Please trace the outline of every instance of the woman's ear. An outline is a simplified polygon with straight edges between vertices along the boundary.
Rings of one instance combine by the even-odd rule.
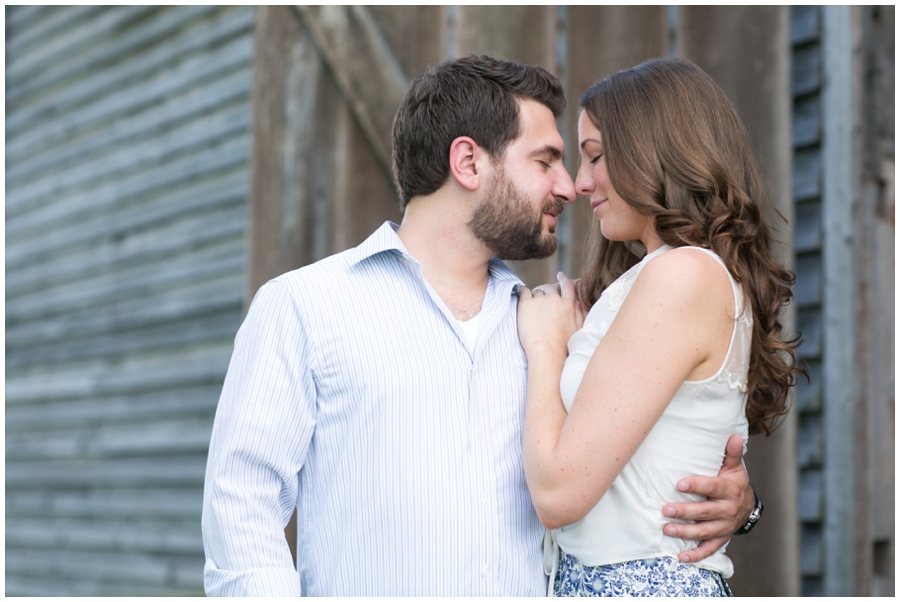
[[[466,190],[475,191],[479,186],[482,173],[480,163],[481,159],[485,156],[484,152],[472,138],[466,136],[462,136],[453,140],[450,147],[449,156],[449,165],[451,174]]]

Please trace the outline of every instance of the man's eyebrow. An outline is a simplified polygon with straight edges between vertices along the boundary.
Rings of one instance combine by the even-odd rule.
[[[554,159],[562,160],[564,158],[564,154],[562,150],[557,147],[553,145],[548,144],[538,149],[531,153],[533,156],[542,155],[547,155]]]

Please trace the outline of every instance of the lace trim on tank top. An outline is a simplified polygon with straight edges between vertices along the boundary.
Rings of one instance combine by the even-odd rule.
[[[743,293],[735,283],[729,274],[735,299],[735,308],[738,316],[728,354],[729,358],[726,364],[716,377],[716,381],[725,384],[732,390],[738,390],[742,393],[748,392],[749,355],[747,341],[752,335],[752,314],[743,308]]]
[[[621,306],[631,288],[625,285],[632,279],[619,278],[606,289],[605,293],[608,298],[608,306],[611,311],[617,312]]]

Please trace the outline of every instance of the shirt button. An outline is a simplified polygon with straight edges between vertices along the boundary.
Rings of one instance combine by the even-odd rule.
[[[488,576],[490,573],[489,567],[487,565],[483,565],[481,569],[481,575],[484,577]]]
[[[479,440],[484,440],[484,430],[482,429],[478,429],[477,434],[478,441]]]
[[[483,497],[481,500],[481,504],[486,507],[489,506],[489,500],[487,497]]]

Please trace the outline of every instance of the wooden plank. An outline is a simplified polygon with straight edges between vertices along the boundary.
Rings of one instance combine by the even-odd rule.
[[[43,66],[25,82],[17,83],[7,98],[7,110],[23,102],[29,97],[39,94],[68,80],[80,73],[106,68],[125,57],[134,55],[157,43],[164,43],[177,35],[179,31],[187,27],[211,27],[221,17],[211,18],[211,14],[220,10],[210,6],[185,6],[175,9],[166,9],[155,12],[142,19],[140,26],[117,31],[113,37],[107,37],[102,44],[95,45],[74,56],[64,52],[65,61],[58,60]],[[243,9],[244,21],[250,21],[249,10]]]
[[[818,198],[822,191],[822,159],[818,149],[801,149],[794,154],[794,165],[793,198],[797,201],[803,201]]]
[[[800,470],[800,479],[799,500],[798,507],[800,520],[806,522],[821,521],[823,517],[823,498],[824,480],[822,471],[818,469]]]
[[[794,103],[794,108],[792,126],[792,139],[794,147],[803,147],[821,143],[821,106],[819,96],[809,96],[801,99]]]
[[[18,349],[13,353],[7,353],[6,367],[8,372],[34,365],[52,365],[75,361],[95,360],[99,361],[115,359],[123,354],[156,352],[160,353],[213,340],[228,340],[233,338],[238,326],[239,315],[234,312],[239,305],[222,312],[207,312],[201,316],[179,320],[148,328],[136,329],[132,328],[112,336],[106,334],[58,340],[49,344],[34,346],[27,349]]]
[[[19,159],[35,154],[61,140],[83,134],[102,123],[108,123],[121,116],[147,108],[164,98],[247,67],[252,57],[252,46],[246,38],[239,36],[228,43],[216,48],[214,52],[190,55],[178,64],[178,69],[165,69],[126,84],[116,79],[107,84],[113,88],[107,93],[98,95],[97,86],[85,89],[83,85],[54,97],[57,118],[32,111],[16,113],[7,119],[8,153]],[[18,135],[11,135],[14,123],[19,123],[22,129]],[[90,103],[79,106],[78,111],[72,111],[71,106],[74,101]],[[125,70],[120,74],[103,74],[108,80],[114,75],[130,76],[130,71]],[[47,111],[52,111],[55,107],[43,107]]]
[[[18,72],[23,72],[27,77],[28,71],[19,67],[20,57],[25,57],[40,52],[48,39],[52,40],[72,29],[84,29],[83,24],[88,21],[98,21],[104,24],[109,21],[109,11],[97,6],[64,6],[51,8],[32,15],[29,23],[16,23],[21,28],[19,34],[9,37],[6,46],[8,57],[7,62],[7,83],[16,85],[15,77]],[[82,24],[82,28],[72,27],[77,24]],[[132,8],[130,13],[135,12]]]
[[[5,498],[7,517],[42,519],[52,517],[57,520],[76,518],[110,519],[123,521],[144,520],[192,521],[199,525],[203,501],[203,487],[195,487],[156,489],[141,487],[129,489],[118,488],[77,490],[56,492],[47,490],[7,491]]]
[[[821,360],[808,359],[801,362],[808,370],[810,382],[808,383],[803,379],[800,380],[796,388],[796,403],[794,411],[805,413],[820,412],[822,407],[822,387]]]
[[[27,33],[50,13],[50,11],[59,10],[59,6],[17,5],[5,5],[6,31],[6,39],[10,41]]]
[[[151,424],[113,425],[51,432],[36,442],[32,433],[27,437],[8,433],[6,439],[6,462],[8,466],[18,462],[34,462],[76,460],[85,462],[94,459],[137,457],[149,459],[182,455],[204,455],[208,449],[212,424],[212,415],[202,419],[193,419],[189,421],[172,421],[156,420]]]
[[[135,329],[151,327],[176,321],[194,319],[209,313],[228,311],[241,306],[243,298],[241,293],[244,283],[244,273],[234,272],[215,279],[205,279],[201,282],[188,282],[185,286],[158,291],[146,296],[107,305],[103,312],[96,312],[90,307],[78,312],[67,312],[49,320],[38,320],[19,325],[14,329],[7,329],[6,338],[8,359],[19,351],[68,339],[75,340],[84,337],[103,335],[110,336]]]
[[[822,84],[821,57],[817,44],[804,47],[795,48],[793,52],[791,93],[795,96],[810,94],[818,91]]]
[[[238,148],[232,160],[234,165],[209,161],[205,171],[196,171],[180,185],[168,187],[144,198],[142,202],[126,205],[117,202],[114,193],[104,197],[95,190],[94,199],[110,210],[87,215],[72,212],[73,219],[65,220],[57,227],[7,246],[6,267],[8,273],[21,269],[29,269],[60,257],[94,247],[99,240],[120,240],[131,232],[150,229],[172,220],[187,219],[191,216],[226,207],[246,204],[249,195],[247,190],[246,151]],[[90,207],[90,196],[86,195],[78,201]],[[168,171],[156,174],[162,178]]]
[[[821,576],[823,567],[824,554],[822,528],[817,524],[803,524],[801,528],[802,554],[801,570],[803,577]],[[804,596],[817,595],[810,591],[806,585],[803,592]],[[821,593],[817,594],[821,597]]]
[[[823,462],[824,452],[824,446],[821,415],[816,414],[800,415],[798,422],[798,448],[797,459],[800,469],[820,468]]]
[[[790,7],[791,21],[791,42],[794,46],[818,41],[820,37],[819,6],[811,5],[796,5]]]
[[[869,550],[863,551],[858,544],[864,537],[858,517],[866,511],[857,492],[870,486],[859,474],[858,432],[863,401],[858,373],[858,284],[851,276],[858,267],[853,231],[860,198],[858,134],[863,128],[857,88],[864,77],[858,54],[852,50],[859,45],[859,7],[833,5],[822,8],[822,68],[828,75],[822,90],[823,126],[822,163],[828,167],[822,171],[823,275],[822,337],[828,343],[822,349],[825,453],[824,494],[827,499],[824,519],[824,590],[828,596],[851,596],[857,594],[857,567]]]
[[[822,265],[820,253],[798,254],[795,267],[796,279],[794,288],[795,302],[798,308],[804,308],[812,306],[820,306],[822,302]]]
[[[155,133],[176,127],[182,122],[235,103],[245,104],[249,101],[250,77],[246,71],[238,71],[165,99],[141,111],[129,115],[128,119],[120,120],[71,140],[62,140],[42,153],[24,160],[18,160],[7,166],[6,175],[8,188],[16,187],[19,180],[58,166],[80,161],[87,157],[101,153],[114,146],[123,145],[132,139],[146,137]]]
[[[60,367],[46,367],[7,373],[6,386],[6,399],[8,404],[16,404],[67,399],[74,397],[103,396],[135,394],[145,391],[156,391],[202,385],[221,385],[231,356],[233,340],[219,342],[210,341],[207,345],[178,350],[162,356],[151,354],[132,354],[117,361],[74,363]]]
[[[17,296],[51,286],[63,284],[137,265],[145,265],[171,258],[177,259],[179,255],[209,246],[218,245],[230,240],[237,240],[236,244],[241,244],[246,228],[245,216],[246,208],[239,205],[225,206],[205,214],[190,215],[181,220],[161,223],[158,227],[137,231],[126,231],[120,239],[100,239],[96,245],[83,250],[62,256],[56,261],[40,266],[32,266],[27,269],[8,271],[6,279],[6,300],[13,299]]]
[[[21,181],[18,186],[11,185],[7,187],[7,197],[15,206],[48,204],[43,199],[55,197],[65,199],[69,193],[86,189],[127,175],[143,168],[164,164],[188,154],[201,151],[222,141],[247,132],[250,124],[246,105],[242,103],[220,108],[214,112],[182,123],[179,127],[157,133],[153,136],[131,139],[128,143],[109,147],[102,153],[63,165],[53,166],[54,177]]]
[[[165,588],[157,584],[151,585],[117,584],[105,584],[84,578],[85,573],[77,574],[70,579],[60,578],[50,575],[43,575],[35,577],[23,577],[7,572],[5,582],[7,596],[96,596],[119,597],[125,596],[138,597],[167,596],[203,596],[202,577],[200,583],[186,584],[177,590],[171,586]],[[179,574],[183,570],[176,567],[172,573]],[[202,575],[202,565],[197,573]],[[40,559],[35,559],[34,563],[40,563]],[[122,562],[121,556],[118,561]]]
[[[100,552],[180,554],[201,557],[203,552],[200,529],[200,508],[193,521],[116,520],[112,519],[62,519],[54,518],[32,519],[19,517],[6,528],[6,540],[9,547],[55,550],[66,550],[78,553],[91,550]]]
[[[87,461],[71,460],[67,461],[6,463],[6,490],[32,489],[79,490],[103,487],[139,487],[153,488],[194,486],[204,480],[206,464],[205,455],[149,458],[105,458],[101,460]]]
[[[89,280],[85,280],[74,285],[49,288],[44,291],[20,296],[7,302],[7,328],[12,328],[17,323],[66,313],[74,309],[101,308],[106,304],[121,300],[137,298],[148,295],[161,288],[179,286],[198,279],[207,279],[242,271],[245,264],[244,249],[234,243],[193,253],[193,257],[186,256],[183,263],[170,266],[165,270],[148,271],[142,267],[126,269],[114,274],[101,274]]]
[[[183,574],[177,572],[177,563],[191,568],[197,580],[202,581],[202,556],[179,556],[142,553],[126,554],[109,552],[103,553],[97,552],[45,549],[36,550],[11,548],[6,556],[7,572],[23,577],[28,576],[40,578],[47,572],[41,565],[54,567],[54,579],[72,579],[69,595],[84,594],[95,589],[100,583],[118,587],[107,587],[104,591],[121,593],[141,591],[146,595],[155,590],[157,595],[166,592],[168,584],[177,579],[184,579]],[[182,587],[189,585],[183,582],[178,584]]]
[[[373,151],[387,178],[391,175],[391,131],[393,118],[409,86],[409,77],[405,74],[368,9],[362,5],[344,6],[328,5],[316,6],[296,5],[295,9],[315,41],[318,50]]]
[[[200,59],[213,65],[222,60],[228,61],[231,55],[241,56],[240,42],[247,39],[234,26],[227,28],[215,28],[193,32],[189,29],[188,34],[152,48],[147,52],[134,55],[127,61],[116,63],[106,68],[87,72],[86,77],[57,84],[53,94],[44,94],[21,106],[9,117],[7,129],[11,138],[30,125],[64,113],[72,108],[87,105],[97,99],[116,95],[120,91],[128,92],[131,88],[147,86],[146,93],[153,93],[161,75],[165,74],[177,82],[185,70],[194,72]]]
[[[820,308],[811,308],[797,311],[797,329],[802,333],[803,339],[801,344],[797,350],[797,356],[803,359],[821,357],[822,351],[822,312]]]
[[[6,431],[33,432],[153,420],[163,420],[186,417],[210,417],[214,413],[222,388],[222,382],[215,383],[181,387],[177,389],[134,392],[114,396],[91,395],[84,397],[70,397],[44,403],[8,404],[5,410]]]
[[[798,201],[795,206],[795,252],[799,254],[817,251],[821,249],[822,240],[821,203],[817,198],[810,201]]]
[[[86,218],[108,214],[110,208],[121,208],[147,200],[169,191],[175,187],[229,170],[245,167],[250,157],[245,135],[237,135],[231,139],[222,141],[215,147],[201,149],[188,159],[184,158],[169,164],[159,165],[126,176],[114,182],[104,183],[89,190],[74,192],[66,197],[13,218],[7,215],[7,245],[43,232],[52,232],[57,228]]]

